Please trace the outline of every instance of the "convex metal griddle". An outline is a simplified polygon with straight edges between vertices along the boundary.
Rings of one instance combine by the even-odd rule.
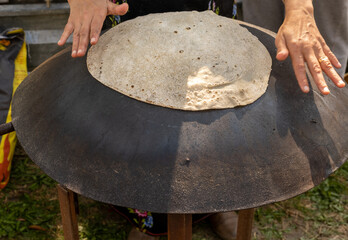
[[[293,197],[308,190],[321,182],[345,162],[348,152],[348,90],[335,88],[329,81],[331,95],[323,97],[315,88],[307,94],[302,93],[297,84],[290,61],[280,62],[275,59],[276,53],[273,36],[252,26],[244,26],[265,45],[273,59],[272,71],[267,92],[254,103],[246,106],[232,109],[191,112],[159,107],[132,99],[106,87],[94,79],[87,70],[85,58],[72,59],[70,55],[71,49],[65,49],[51,58],[31,73],[18,88],[13,99],[13,125],[22,146],[31,159],[48,175],[72,191],[102,202],[162,213],[208,213],[251,208]]]

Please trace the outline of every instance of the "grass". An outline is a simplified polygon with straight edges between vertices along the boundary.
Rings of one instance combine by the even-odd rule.
[[[53,239],[57,230],[56,222],[59,206],[55,192],[55,182],[43,173],[23,154],[18,154],[15,159],[12,170],[10,182],[6,188],[0,192],[0,239]]]
[[[316,239],[340,239],[344,240],[348,239],[348,161],[333,175],[316,187],[309,191],[299,196],[292,199],[260,208],[257,209],[255,216],[258,228],[258,234],[256,234],[255,239],[299,239],[303,240]]]
[[[255,222],[253,232],[253,239],[267,239],[312,240],[316,239],[348,240],[348,163],[346,163],[332,176],[315,188],[293,199],[258,208],[255,215]],[[64,239],[61,224],[59,206],[56,191],[56,183],[46,175],[26,156],[22,149],[18,147],[14,159],[10,183],[0,194],[0,240],[42,240],[46,239],[59,240]],[[79,229],[80,239],[94,240],[103,239],[110,239],[121,240],[126,239],[131,226],[121,217],[114,213],[108,205],[79,196],[80,211],[79,220]],[[204,221],[193,226],[193,240],[215,240],[219,239],[212,231],[208,223]]]

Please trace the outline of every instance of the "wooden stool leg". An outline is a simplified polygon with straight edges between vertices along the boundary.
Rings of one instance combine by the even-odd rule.
[[[191,240],[192,238],[192,215],[190,214],[168,214],[168,240]]]
[[[78,228],[77,217],[75,205],[77,203],[76,198],[76,194],[73,192],[59,185],[57,186],[58,190],[58,196],[59,200],[62,219],[63,230],[64,234],[64,239],[67,240],[77,240],[79,239]]]
[[[240,210],[238,213],[238,217],[237,236],[237,240],[250,240],[251,238],[253,221],[254,217],[255,208],[251,208],[253,209]]]

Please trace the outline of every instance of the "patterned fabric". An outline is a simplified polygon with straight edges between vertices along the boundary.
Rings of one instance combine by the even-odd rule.
[[[113,206],[114,210],[127,219],[134,226],[140,231],[150,235],[163,235],[167,234],[167,214],[161,214],[153,213],[146,211],[138,210],[136,209]],[[235,18],[237,17],[237,7],[236,3],[229,0],[210,0],[205,8],[213,11],[217,14],[221,14]],[[158,6],[160,3],[152,1],[146,1],[142,0],[137,2],[138,6],[133,6],[137,3],[132,2],[132,0],[129,0],[128,3],[130,7],[130,13],[134,14],[131,18],[137,16],[133,12],[146,13],[148,12],[142,12],[136,7],[141,5],[143,2],[148,2],[148,7],[150,7],[152,12],[160,12],[161,9],[164,9],[164,6]],[[105,24],[106,26],[113,27],[120,23],[123,17],[117,16],[110,16],[106,19],[110,22]],[[204,214],[197,214],[193,216],[193,222],[197,222],[209,216],[210,215]],[[193,2],[187,1],[186,6],[182,6],[182,10],[195,10],[191,9],[195,4],[194,0]],[[114,3],[119,4],[127,2],[127,0],[112,0]],[[180,9],[176,8],[172,11],[177,11]],[[230,9],[224,9],[224,5],[225,6]],[[169,5],[172,3],[165,2]],[[130,19],[126,17],[125,20]],[[129,16],[129,12],[126,16]],[[198,2],[201,3],[202,1]]]
[[[151,212],[128,208],[129,213],[134,214],[135,216],[133,219],[133,221],[137,224],[139,229],[146,231],[146,229],[151,229],[153,226],[153,218]]]
[[[154,235],[154,236],[167,234],[167,218],[166,214],[161,214],[144,211],[136,209],[122,207],[116,206],[112,206],[115,211],[126,219],[138,230],[149,235]]]
[[[213,11],[217,14],[219,15],[220,13],[220,5],[216,3],[218,2],[214,0],[210,0],[208,4],[208,10],[212,10]],[[237,16],[237,6],[235,1],[233,4],[232,10],[231,8],[232,12],[232,17],[234,20]]]
[[[108,16],[110,21],[111,21],[111,27],[113,27],[120,23],[121,21],[121,17],[117,15],[110,15],[112,16]],[[118,4],[127,3],[127,0],[121,0],[123,1],[116,0],[112,0],[113,3]]]
[[[135,209],[116,206],[112,206],[113,209],[127,220],[138,230],[149,235],[156,236],[167,235],[167,214],[162,214],[145,211]],[[196,223],[203,220],[212,214],[194,214],[192,217],[193,223]]]

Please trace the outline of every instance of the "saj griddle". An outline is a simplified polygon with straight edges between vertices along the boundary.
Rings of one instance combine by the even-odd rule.
[[[323,97],[314,86],[308,94],[302,93],[297,83],[290,61],[280,62],[275,59],[274,37],[267,32],[250,25],[243,25],[265,45],[273,59],[271,75],[266,93],[255,102],[247,106],[230,109],[193,112],[164,108],[135,100],[110,89],[94,79],[88,72],[85,58],[72,59],[70,55],[71,49],[65,49],[48,60],[32,72],[17,89],[13,101],[13,122],[7,126],[16,130],[19,141],[30,158],[48,175],[69,190],[95,200],[116,205],[187,217],[195,213],[209,213],[248,209],[294,197],[318,185],[345,162],[348,155],[348,88],[340,89],[328,82],[332,94]]]

